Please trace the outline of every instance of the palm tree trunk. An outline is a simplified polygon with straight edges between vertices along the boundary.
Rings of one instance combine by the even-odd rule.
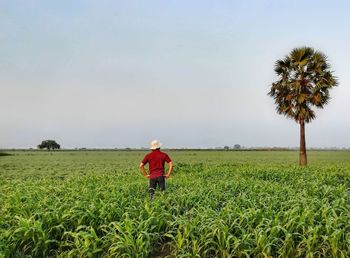
[[[305,122],[304,120],[300,120],[299,122],[300,126],[300,148],[299,165],[302,166],[306,166],[307,164],[306,144],[305,139]]]

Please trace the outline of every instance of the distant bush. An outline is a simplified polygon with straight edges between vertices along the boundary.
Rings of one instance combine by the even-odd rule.
[[[8,153],[2,152],[0,152],[0,156],[10,156],[13,155]]]
[[[234,147],[234,149],[241,149],[241,145],[237,144],[235,144]]]
[[[51,150],[59,149],[61,148],[60,144],[59,144],[54,140],[46,140],[42,141],[37,147],[40,149],[44,149]]]

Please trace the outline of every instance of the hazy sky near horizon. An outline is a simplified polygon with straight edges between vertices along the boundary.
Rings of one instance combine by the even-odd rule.
[[[270,85],[276,78],[273,70],[275,61],[285,56],[295,47],[310,46],[325,53],[339,81],[339,86],[331,91],[332,101],[322,110],[317,110],[317,119],[306,127],[307,147],[350,147],[350,71],[350,50],[349,15],[350,5],[348,1],[255,0],[241,1],[177,0],[71,1],[36,1],[0,0],[0,148],[34,147],[44,139],[56,139],[64,148],[85,147],[136,147],[147,146],[151,140],[158,139],[167,147],[212,147],[239,144],[246,146],[299,146],[299,127],[295,122],[277,114],[273,100],[267,95]]]

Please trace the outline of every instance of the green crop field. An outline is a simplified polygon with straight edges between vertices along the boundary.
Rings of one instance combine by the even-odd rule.
[[[0,155],[0,257],[192,257],[350,257],[350,151],[309,152],[309,167],[298,168],[298,153],[293,151],[168,151],[175,164],[173,175],[167,182],[166,193],[157,192],[153,201],[148,198],[147,179],[141,176],[137,166],[146,152],[136,151],[60,151],[56,152],[26,151],[14,151],[11,156]]]

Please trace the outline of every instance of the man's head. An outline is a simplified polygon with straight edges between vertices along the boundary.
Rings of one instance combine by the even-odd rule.
[[[163,145],[157,140],[153,140],[151,143],[150,149],[152,150],[161,149],[159,148]]]

